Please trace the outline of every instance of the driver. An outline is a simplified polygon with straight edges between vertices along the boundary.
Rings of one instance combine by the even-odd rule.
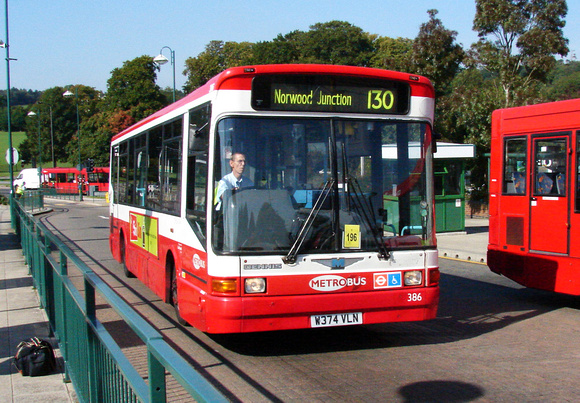
[[[224,176],[220,181],[217,188],[216,199],[218,201],[218,205],[217,209],[219,209],[224,192],[229,189],[234,190],[255,186],[251,179],[243,175],[246,164],[246,159],[244,154],[236,152],[232,154],[230,161],[229,161],[232,172]]]

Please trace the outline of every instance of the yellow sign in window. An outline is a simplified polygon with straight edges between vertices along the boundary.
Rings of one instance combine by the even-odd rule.
[[[359,225],[345,225],[343,233],[344,237],[343,238],[343,247],[346,248],[356,249],[360,249],[361,245],[361,234]]]

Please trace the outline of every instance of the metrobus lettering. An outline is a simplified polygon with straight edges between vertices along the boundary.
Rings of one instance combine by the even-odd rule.
[[[335,291],[343,288],[347,286],[361,286],[366,284],[366,277],[346,278],[340,276],[330,275],[324,275],[311,279],[309,284],[312,289],[320,291]]]

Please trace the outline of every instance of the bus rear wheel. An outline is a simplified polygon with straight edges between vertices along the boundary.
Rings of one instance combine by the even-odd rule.
[[[177,320],[180,325],[185,326],[189,326],[188,322],[183,319],[180,314],[178,299],[177,274],[176,275],[175,265],[171,259],[169,259],[167,264],[168,266],[168,270],[171,274],[170,303],[174,308]]]

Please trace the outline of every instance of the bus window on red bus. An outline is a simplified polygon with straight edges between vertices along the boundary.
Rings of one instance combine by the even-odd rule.
[[[506,138],[504,144],[503,188],[503,193],[505,194],[522,195],[526,193],[527,163],[527,143],[526,138]]]
[[[534,141],[535,153],[534,157],[535,163],[535,172],[534,195],[547,195],[566,196],[566,191],[567,153],[567,140],[564,138],[555,138],[553,139],[538,139]]]

